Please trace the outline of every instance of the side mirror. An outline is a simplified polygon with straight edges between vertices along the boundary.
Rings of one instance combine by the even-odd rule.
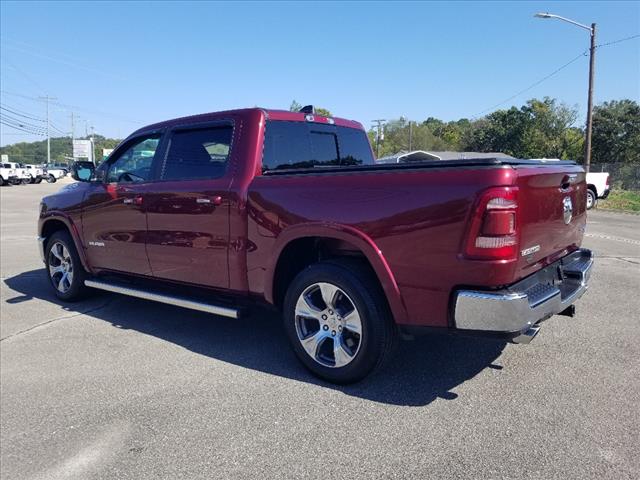
[[[92,180],[93,176],[94,176],[95,166],[92,162],[84,161],[76,161],[72,166],[71,170],[72,178],[78,181],[88,182]]]

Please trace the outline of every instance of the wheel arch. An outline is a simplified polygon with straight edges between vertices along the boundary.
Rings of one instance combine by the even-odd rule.
[[[296,275],[309,265],[318,261],[339,256],[362,258],[373,273],[385,294],[390,309],[396,323],[406,323],[407,312],[393,274],[384,256],[373,240],[361,231],[349,226],[321,224],[297,225],[282,232],[278,238],[265,273],[265,300],[275,305],[281,305],[288,286]]]
[[[40,237],[44,238],[45,245],[49,238],[56,232],[61,230],[66,231],[69,233],[73,241],[81,261],[83,267],[87,273],[91,271],[88,264],[82,242],[81,242],[79,233],[75,224],[68,218],[64,216],[52,216],[42,219],[39,230]]]

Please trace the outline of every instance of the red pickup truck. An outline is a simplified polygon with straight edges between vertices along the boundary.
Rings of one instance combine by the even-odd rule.
[[[348,383],[363,378],[387,358],[399,331],[433,331],[501,336],[525,344],[538,332],[539,322],[555,314],[573,315],[573,303],[585,292],[593,260],[591,252],[580,248],[586,221],[585,171],[574,163],[495,159],[435,161],[414,164],[376,165],[365,131],[358,122],[315,115],[312,109],[292,112],[254,108],[193,116],[150,125],[131,134],[95,171],[92,164],[77,163],[72,170],[77,182],[42,200],[38,227],[42,256],[51,284],[60,299],[73,301],[91,287],[236,318],[255,300],[274,305],[283,312],[285,330],[298,357],[314,374],[333,382]]]

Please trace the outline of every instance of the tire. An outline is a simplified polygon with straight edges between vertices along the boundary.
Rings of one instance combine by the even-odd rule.
[[[3,177],[0,176],[0,186],[4,186],[5,185],[5,181]]]
[[[48,183],[54,183],[58,180],[52,175],[49,175],[46,180],[47,180]]]
[[[587,201],[586,206],[587,210],[589,210],[597,206],[598,198],[597,200],[597,195],[595,191],[591,189],[587,189]]]
[[[345,384],[357,382],[382,366],[393,350],[397,334],[384,294],[370,269],[358,261],[337,260],[311,265],[297,275],[289,287],[285,297],[283,317],[285,330],[294,351],[304,366],[315,375],[332,383]],[[328,303],[324,298],[332,299]]]
[[[30,179],[23,178],[20,182],[22,185],[26,185],[30,183]]]
[[[36,178],[34,182],[36,183],[34,184],[40,184],[42,182],[42,178],[41,177],[37,177],[39,178]]]
[[[79,300],[85,296],[88,290],[84,283],[88,276],[82,265],[73,240],[68,232],[60,229],[49,238],[45,251],[46,269],[48,278],[56,296],[61,300],[70,302]]]

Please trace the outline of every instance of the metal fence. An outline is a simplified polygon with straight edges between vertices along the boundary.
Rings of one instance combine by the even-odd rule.
[[[631,190],[640,191],[640,163],[623,164],[619,163],[597,163],[591,165],[590,170],[592,172],[607,172],[610,174],[609,183],[617,189]]]

